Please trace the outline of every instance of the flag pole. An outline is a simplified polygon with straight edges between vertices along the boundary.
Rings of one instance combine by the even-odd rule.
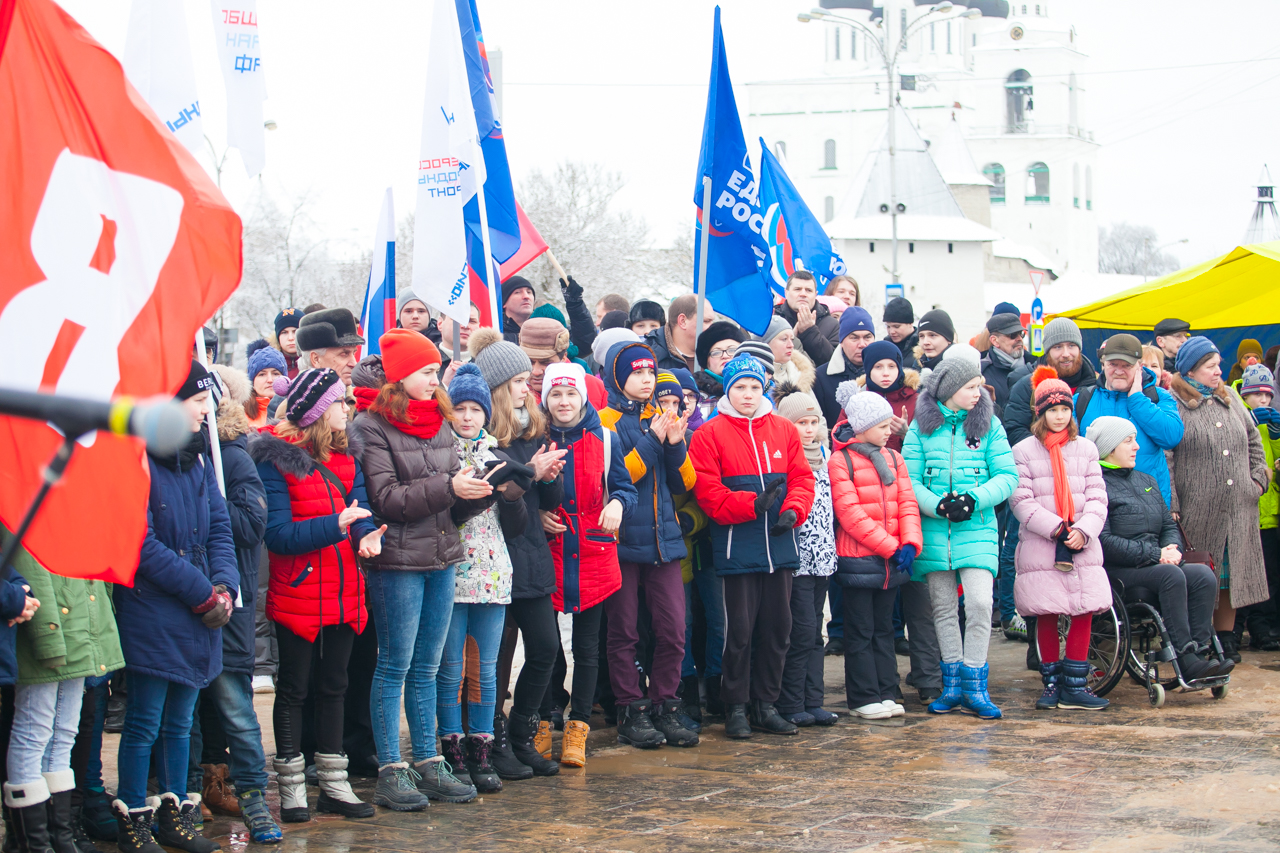
[[[558,278],[567,284],[568,278],[564,270],[549,247],[548,247],[545,253],[555,272]]]
[[[216,405],[206,414],[206,419],[209,429],[209,435],[211,454],[219,489],[225,499],[226,494],[221,453],[216,421]],[[195,334],[196,349],[198,360],[207,370],[210,366],[207,359],[202,327],[198,327]]]
[[[698,260],[697,293],[697,300],[695,338],[702,333],[703,327],[705,300],[705,292],[707,288],[706,273],[708,258],[710,227],[710,215],[712,188],[712,180],[710,176],[703,175],[703,192],[701,224],[702,235]],[[695,364],[700,369],[705,369],[705,365]]]
[[[489,293],[494,327],[500,332],[504,332],[504,318],[501,312],[501,306],[498,291],[494,286],[492,266],[493,261],[483,182],[477,189],[477,196],[481,230],[481,234],[485,264],[485,280]]]

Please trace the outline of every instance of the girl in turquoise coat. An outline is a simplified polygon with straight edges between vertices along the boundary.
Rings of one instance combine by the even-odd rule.
[[[1002,714],[987,693],[987,653],[990,635],[993,581],[998,569],[998,532],[995,508],[1011,496],[1018,482],[1017,470],[1004,428],[994,415],[992,399],[982,390],[983,379],[977,365],[965,359],[946,359],[928,376],[919,395],[915,415],[902,448],[922,518],[924,550],[914,563],[914,580],[927,580],[942,660],[943,695],[927,707],[932,713],[947,713],[957,708],[985,719],[998,719]],[[966,624],[963,639],[959,627],[957,580],[964,587]]]

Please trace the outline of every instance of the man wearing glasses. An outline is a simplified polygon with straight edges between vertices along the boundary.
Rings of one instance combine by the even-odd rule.
[[[994,389],[997,404],[1002,411],[1007,403],[1010,391],[1009,375],[1025,363],[1024,335],[1026,331],[1018,315],[1010,313],[994,314],[986,324],[990,342],[990,348],[980,362],[984,381]]]

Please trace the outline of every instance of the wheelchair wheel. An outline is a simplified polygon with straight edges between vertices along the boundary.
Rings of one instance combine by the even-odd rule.
[[[1124,673],[1130,653],[1130,638],[1127,620],[1122,619],[1113,603],[1109,609],[1093,616],[1088,657],[1090,668],[1087,684],[1097,696],[1103,696],[1114,688]],[[1059,629],[1064,641],[1070,619],[1060,619]]]
[[[1229,684],[1224,684],[1220,686],[1211,688],[1211,695],[1216,700],[1220,700],[1226,698],[1229,692]]]
[[[1153,683],[1149,689],[1149,700],[1152,706],[1156,708],[1160,708],[1164,705],[1166,696],[1164,688],[1160,683]]]

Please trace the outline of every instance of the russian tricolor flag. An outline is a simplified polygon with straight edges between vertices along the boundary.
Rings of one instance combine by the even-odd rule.
[[[392,188],[387,188],[378,220],[370,272],[361,317],[362,334],[367,339],[366,354],[380,354],[378,339],[387,331],[396,327],[395,243],[395,224]]]

